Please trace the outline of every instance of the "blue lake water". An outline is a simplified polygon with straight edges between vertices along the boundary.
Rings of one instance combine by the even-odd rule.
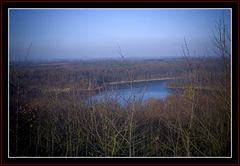
[[[170,95],[174,93],[172,89],[167,88],[166,83],[166,81],[160,80],[153,80],[155,81],[138,82],[134,83],[131,85],[128,83],[124,84],[112,85],[109,90],[103,91],[97,94],[90,99],[94,99],[93,100],[101,102],[101,101],[114,100],[123,105],[133,101],[144,101],[150,98],[161,99],[163,99]]]

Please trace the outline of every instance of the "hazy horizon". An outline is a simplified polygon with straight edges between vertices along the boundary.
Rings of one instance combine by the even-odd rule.
[[[82,60],[108,58],[113,59],[119,58],[119,46],[125,57],[129,59],[137,58],[140,59],[148,59],[155,58],[159,59],[169,57],[177,57],[182,56],[182,46],[185,37],[189,45],[190,50],[198,55],[208,54],[212,54],[213,50],[213,45],[210,38],[212,34],[216,24],[223,16],[228,29],[231,29],[231,13],[229,9],[180,9],[182,10],[165,9],[74,9],[9,9],[9,54],[12,61],[19,59],[23,60],[27,57],[30,61],[45,60]]]

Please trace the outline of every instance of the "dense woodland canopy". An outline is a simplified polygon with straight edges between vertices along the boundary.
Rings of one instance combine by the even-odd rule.
[[[40,64],[22,64],[10,66],[10,156],[17,156],[141,156],[230,156],[230,97],[230,80],[221,66],[221,59],[216,58],[192,58],[188,59],[194,68],[190,70],[185,58],[164,60],[114,61],[94,61]],[[131,101],[122,106],[116,101],[110,99],[103,102],[92,101],[91,105],[85,103],[88,98],[107,89],[110,82],[157,78],[170,77],[176,78],[167,82],[169,88],[179,89],[179,93],[170,96],[163,100],[152,98],[142,103]]]

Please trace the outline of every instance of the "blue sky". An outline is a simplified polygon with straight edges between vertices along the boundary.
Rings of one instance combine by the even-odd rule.
[[[78,59],[109,58],[119,58],[118,49],[118,44],[127,58],[156,58],[182,56],[182,46],[185,37],[189,44],[190,50],[195,51],[197,55],[201,55],[207,52],[211,54],[213,47],[210,38],[217,22],[224,16],[225,21],[230,29],[230,21],[231,15],[230,10],[224,9],[182,9],[180,10],[166,9],[96,9],[12,9],[9,12],[9,30],[10,55],[11,59],[22,59],[26,56],[29,45],[32,43],[29,59],[34,60]]]

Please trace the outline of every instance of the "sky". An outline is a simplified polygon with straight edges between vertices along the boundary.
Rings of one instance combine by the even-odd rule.
[[[211,37],[218,21],[223,17],[228,29],[231,29],[231,11],[227,9],[137,9],[9,9],[9,52],[10,60],[25,59],[26,57],[30,60],[61,60],[65,59],[69,60],[82,59],[109,58],[120,58],[119,52],[120,48],[126,58],[158,58],[183,56],[182,47],[184,43],[184,37],[188,43],[190,51],[195,55],[200,56],[204,54],[211,54],[213,47]]]

